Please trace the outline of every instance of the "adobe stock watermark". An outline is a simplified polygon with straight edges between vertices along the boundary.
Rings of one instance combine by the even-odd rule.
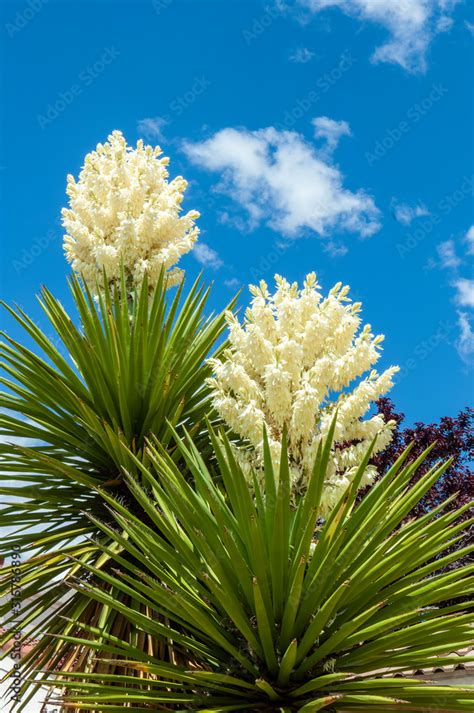
[[[281,0],[276,0],[278,1],[265,5],[263,13],[253,19],[250,25],[242,30],[242,36],[247,46],[251,44],[261,36],[273,23],[276,19],[283,17],[287,9],[285,3]]]
[[[252,267],[250,271],[251,278],[256,281],[262,279],[264,275],[268,273],[291,246],[292,242],[288,241],[288,242],[275,245],[273,248],[260,258],[257,265]]]
[[[49,3],[50,0],[27,0],[27,1],[22,9],[18,10],[12,20],[6,23],[4,27],[9,37],[12,38],[28,26],[33,19],[37,16],[45,5]]]
[[[21,255],[19,258],[13,260],[12,265],[16,275],[19,276],[35,263],[37,259],[52,243],[56,242],[59,238],[57,231],[54,229],[50,229],[43,235],[35,237],[29,247],[23,248]]]
[[[357,60],[352,54],[350,50],[346,49],[340,56],[338,62],[329,70],[317,78],[312,88],[303,96],[296,101],[293,107],[285,112],[282,122],[276,124],[276,128],[280,130],[289,129],[293,128],[296,122],[306,115],[332,87],[337,84],[346,73],[353,67]]]
[[[8,691],[2,699],[6,704],[21,704],[23,696],[22,687],[26,681],[21,665],[21,660],[29,651],[34,644],[24,633],[22,626],[23,598],[22,583],[22,564],[23,560],[22,551],[20,545],[14,545],[9,556],[12,566],[8,568],[11,576],[9,595],[10,615],[8,619],[8,634],[10,638],[8,645],[8,654],[11,661],[11,668],[9,672],[9,686]],[[45,691],[44,703],[40,704],[39,713],[59,713],[59,708],[49,705],[48,700],[52,692]]]
[[[183,93],[175,97],[168,105],[165,113],[155,118],[151,118],[143,119],[138,122],[138,131],[144,138],[153,139],[157,138],[161,141],[163,141],[162,129],[170,126],[175,118],[182,116],[207,90],[211,86],[211,82],[206,76],[202,75],[194,77],[192,85]]]
[[[438,324],[434,332],[428,337],[417,344],[414,348],[411,354],[400,366],[400,370],[396,377],[396,381],[397,385],[405,379],[410,374],[417,369],[420,363],[425,361],[441,344],[445,344],[452,345],[451,336],[456,329],[456,324],[442,319]]]
[[[408,134],[409,134],[443,97],[447,94],[448,90],[442,83],[433,84],[429,93],[418,102],[409,107],[404,116],[396,125],[387,129],[382,137],[376,140],[371,150],[365,153],[365,157],[369,165],[372,166],[383,158]]]
[[[416,227],[408,233],[403,242],[396,244],[397,253],[402,260],[408,255],[435,230],[449,214],[463,202],[468,197],[474,195],[474,176],[464,176],[459,187],[439,200],[434,210],[427,216],[417,221]]]
[[[76,98],[82,95],[85,89],[92,85],[96,80],[120,55],[119,51],[115,46],[103,48],[101,55],[92,63],[86,66],[79,74],[76,81],[69,87],[60,93],[54,101],[48,105],[44,112],[37,115],[37,120],[42,131],[54,121],[74,102]]]
[[[12,682],[10,686],[11,697],[10,702],[20,703],[21,699],[21,687],[23,682],[20,667],[20,663],[22,656],[22,640],[23,636],[19,620],[22,610],[21,570],[22,558],[20,546],[14,546],[11,553],[11,572],[10,595],[10,608],[12,616],[9,622],[9,632],[12,636],[12,646],[9,652],[10,657],[13,662],[13,666],[11,674]]]
[[[205,75],[193,77],[193,82],[189,89],[176,97],[169,103],[169,113],[163,116],[164,122],[168,124],[171,123],[172,117],[179,117],[213,84]]]
[[[152,0],[152,6],[156,14],[159,15],[165,10],[172,4],[173,4],[174,0]]]

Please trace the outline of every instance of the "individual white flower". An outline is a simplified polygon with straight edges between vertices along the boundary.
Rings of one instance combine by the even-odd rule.
[[[391,367],[380,375],[372,368],[379,358],[383,336],[373,336],[370,324],[361,328],[360,303],[352,303],[348,296],[349,288],[338,283],[324,299],[314,274],[307,275],[303,289],[276,275],[276,291],[271,295],[265,282],[250,287],[252,300],[242,325],[232,313],[228,315],[230,345],[220,358],[212,360],[214,375],[209,381],[213,390],[215,407],[224,420],[249,446],[239,451],[239,458],[250,478],[251,466],[261,470],[263,455],[263,426],[267,429],[272,456],[277,466],[283,431],[286,427],[293,488],[296,492],[306,487],[320,440],[327,435],[336,409],[338,414],[335,436],[323,496],[323,511],[331,510],[350,483],[370,443],[376,438],[374,453],[384,450],[392,438],[394,422],[385,422],[381,414],[366,417],[373,403],[389,390],[398,367]],[[371,483],[376,474],[374,466],[367,466],[361,486]]]
[[[67,190],[70,207],[62,210],[63,224],[67,232],[64,238],[64,247],[67,259],[93,290],[102,280],[104,269],[110,282],[119,280],[123,264],[128,286],[131,290],[141,284],[146,272],[150,288],[154,287],[162,270],[166,270],[167,286],[181,281],[183,271],[174,267],[182,255],[190,251],[198,237],[198,229],[194,223],[200,214],[193,210],[183,215],[181,206],[187,182],[180,176],[168,181],[168,158],[162,156],[160,147],[145,146],[140,139],[135,149],[128,146],[121,132],[115,130],[104,145],[98,144],[96,149],[86,156],[78,181],[68,175]]]

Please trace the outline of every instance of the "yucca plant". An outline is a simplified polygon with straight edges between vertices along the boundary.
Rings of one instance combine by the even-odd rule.
[[[94,625],[107,633],[136,639],[128,623],[117,611],[93,601],[81,592],[71,593],[67,586],[69,576],[81,573],[85,562],[99,570],[107,565],[108,558],[91,538],[100,531],[91,517],[105,517],[103,494],[111,494],[128,505],[136,517],[148,519],[139,502],[129,496],[127,481],[123,477],[124,466],[130,471],[145,457],[145,438],[153,434],[175,459],[181,457],[171,437],[173,425],[179,433],[185,424],[205,451],[208,441],[201,438],[204,416],[213,415],[206,381],[211,369],[205,361],[225,327],[224,313],[206,318],[203,311],[209,291],[197,281],[184,298],[182,284],[173,298],[168,299],[164,275],[151,293],[145,279],[140,291],[123,300],[121,295],[128,294],[124,282],[94,297],[75,275],[70,284],[79,319],[70,317],[56,298],[45,288],[39,300],[49,323],[46,333],[19,309],[6,307],[36,345],[31,350],[4,334],[0,347],[4,392],[0,394],[0,491],[3,501],[0,524],[11,532],[0,545],[0,558],[10,555],[13,545],[21,554],[21,615],[11,609],[10,594],[13,573],[5,566],[0,581],[0,617],[6,631],[0,639],[2,644],[11,638],[12,621],[25,638],[41,638],[34,650],[21,661],[25,679],[38,664],[46,668],[73,666],[75,670],[95,670],[86,650],[52,636],[77,631],[61,617]],[[164,656],[167,649],[150,634],[141,634],[139,646]],[[110,595],[131,604],[131,598],[111,586]],[[113,548],[115,542],[102,539],[101,544]],[[24,683],[23,702],[29,701]],[[51,637],[41,639],[45,630]]]
[[[474,617],[466,601],[441,608],[442,602],[472,592],[474,564],[450,574],[442,571],[449,562],[474,550],[473,545],[448,556],[443,554],[461,535],[463,509],[445,513],[446,501],[418,520],[403,522],[417,501],[431,488],[450,463],[434,467],[414,484],[412,479],[427,452],[410,464],[407,450],[358,505],[356,499],[358,485],[371,454],[369,449],[348,489],[324,522],[320,518],[320,506],[330,454],[332,433],[318,451],[307,491],[293,504],[284,434],[279,471],[274,468],[266,440],[263,485],[255,480],[253,494],[227,436],[208,427],[219,479],[211,471],[193,437],[174,434],[175,442],[192,483],[169,453],[155,438],[147,447],[147,462],[127,452],[135,468],[123,477],[148,521],[136,515],[133,507],[102,491],[115,525],[94,513],[88,515],[93,527],[102,533],[95,545],[112,565],[107,569],[86,561],[81,568],[89,573],[70,582],[75,591],[129,621],[137,635],[135,642],[95,623],[81,623],[82,635],[62,637],[78,651],[95,648],[98,664],[118,667],[115,672],[86,674],[67,670],[51,678],[51,684],[64,686],[62,704],[68,710],[111,712],[120,710],[231,711],[367,711],[404,710],[471,711],[474,704],[474,689],[440,686],[396,675],[408,670],[471,660],[451,653],[471,642]],[[156,641],[172,641],[177,660],[166,660],[153,649],[145,651],[140,644],[142,635]]]

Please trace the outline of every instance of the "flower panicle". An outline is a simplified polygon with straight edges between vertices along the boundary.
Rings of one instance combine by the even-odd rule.
[[[162,156],[162,148],[145,145],[140,139],[135,148],[129,147],[121,131],[113,131],[104,144],[99,143],[94,151],[87,154],[77,182],[73,175],[68,175],[66,192],[69,197],[69,207],[62,210],[63,225],[65,229],[64,246],[66,257],[75,272],[81,275],[87,284],[95,291],[96,285],[101,283],[104,270],[110,283],[120,282],[122,266],[131,290],[140,286],[146,272],[149,286],[152,290],[164,269],[168,287],[181,281],[183,273],[176,265],[181,257],[192,249],[200,231],[195,223],[199,216],[198,211],[192,210],[182,214],[182,203],[188,182],[180,175],[170,181],[168,172],[169,158]]]
[[[286,428],[293,485],[298,490],[307,484],[319,443],[328,433],[336,408],[338,412],[336,431],[329,469],[330,486],[325,489],[323,507],[330,509],[350,482],[368,445],[375,439],[375,453],[384,449],[391,439],[395,425],[392,421],[386,422],[380,414],[368,416],[371,406],[392,387],[397,367],[390,367],[380,375],[374,367],[380,357],[383,335],[373,335],[371,324],[361,325],[361,302],[351,303],[348,286],[338,283],[323,297],[315,273],[308,273],[302,289],[280,276],[275,277],[276,289],[272,295],[264,281],[249,287],[252,298],[242,325],[234,315],[228,317],[229,346],[219,358],[211,361],[214,376],[209,379],[216,409],[233,431],[253,447],[242,450],[241,459],[247,460],[247,472],[252,468],[261,469],[263,461],[262,431],[266,428],[271,452],[278,462],[282,431]],[[369,465],[360,485],[365,485],[375,477],[375,468]]]

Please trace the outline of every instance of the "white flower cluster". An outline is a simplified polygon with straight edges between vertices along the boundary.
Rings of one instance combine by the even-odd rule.
[[[286,425],[293,486],[295,493],[306,486],[320,440],[327,434],[336,408],[338,412],[335,440],[322,505],[327,513],[350,482],[370,442],[376,437],[375,453],[381,451],[391,441],[394,422],[386,423],[381,415],[364,418],[373,403],[391,388],[393,375],[399,367],[392,367],[380,375],[372,367],[377,361],[383,336],[374,337],[368,324],[361,329],[360,303],[352,303],[348,297],[349,288],[339,283],[323,299],[314,272],[306,276],[303,290],[276,275],[276,293],[270,294],[266,283],[249,287],[253,298],[242,325],[231,312],[228,316],[230,345],[221,358],[212,360],[214,375],[210,382],[217,411],[234,432],[249,442],[251,448],[239,450],[240,461],[250,470],[250,465],[261,468],[263,452],[263,425],[267,429],[273,460],[278,464],[283,429]],[[361,485],[371,482],[375,474],[374,466],[368,466]]]
[[[108,278],[112,282],[120,277],[122,265],[130,288],[140,285],[146,272],[150,287],[155,285],[162,269],[167,270],[167,286],[180,282],[182,271],[173,267],[183,254],[191,250],[199,232],[194,222],[200,215],[196,210],[181,216],[181,205],[187,183],[180,175],[168,183],[168,157],[160,158],[162,152],[159,147],[145,146],[140,139],[135,149],[128,146],[121,132],[115,130],[104,145],[98,143],[97,150],[87,154],[78,182],[69,174],[66,191],[70,199],[70,208],[62,209],[63,224],[67,232],[63,241],[66,255],[73,268],[94,289],[97,281],[101,282],[104,268]]]

